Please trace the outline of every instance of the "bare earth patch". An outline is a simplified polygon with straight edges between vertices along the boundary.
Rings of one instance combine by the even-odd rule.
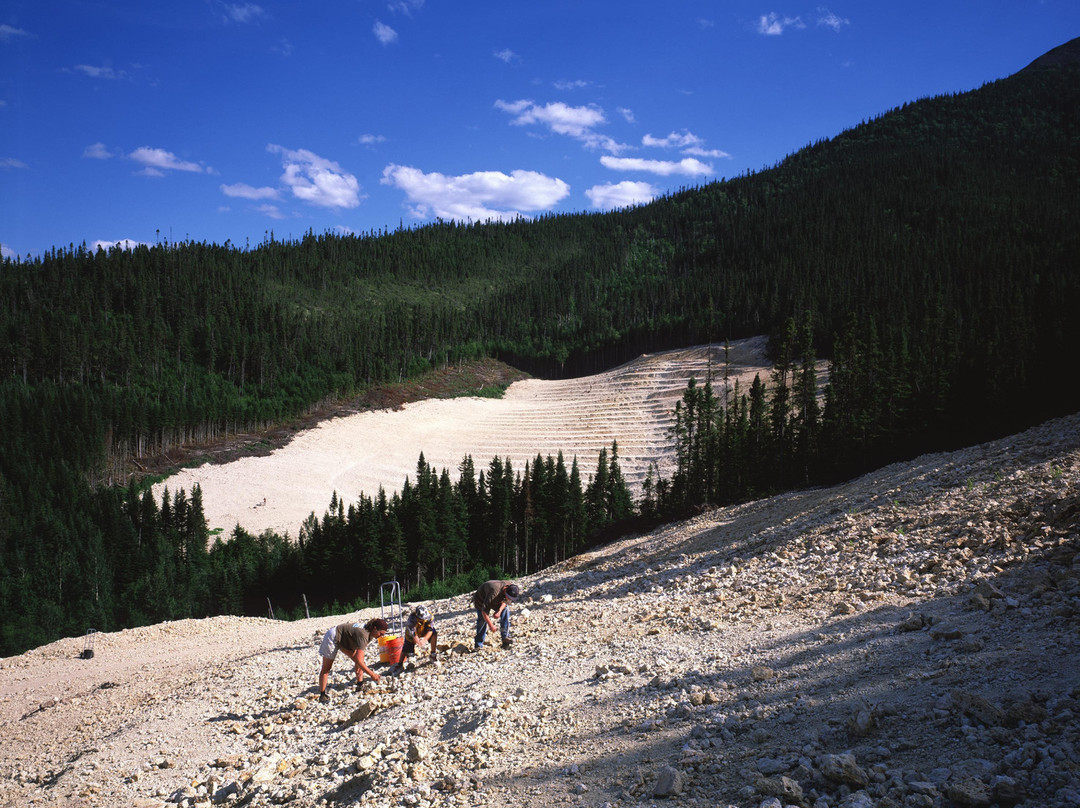
[[[383,409],[334,416],[295,435],[287,444],[265,455],[242,457],[226,464],[213,463],[182,470],[154,487],[155,497],[201,485],[204,509],[210,527],[230,531],[238,524],[255,535],[267,529],[296,537],[303,520],[312,513],[321,518],[335,493],[349,504],[362,492],[373,497],[382,486],[388,493],[399,490],[407,476],[413,480],[420,455],[438,471],[447,468],[455,481],[464,455],[471,454],[478,472],[485,469],[494,455],[510,461],[518,472],[537,457],[563,453],[568,466],[576,456],[584,480],[595,471],[599,451],[617,441],[621,469],[635,496],[651,462],[656,462],[663,476],[671,476],[674,453],[669,430],[676,401],[682,396],[691,376],[703,383],[710,373],[719,392],[726,372],[731,386],[737,378],[744,393],[757,373],[767,382],[770,368],[764,352],[767,338],[757,337],[722,346],[714,345],[644,356],[605,373],[577,379],[554,381],[527,379],[512,382],[502,399],[471,397],[421,400]]]

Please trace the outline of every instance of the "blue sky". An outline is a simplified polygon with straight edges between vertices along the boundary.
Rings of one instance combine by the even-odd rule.
[[[316,232],[366,233],[442,219],[487,220],[619,208],[682,188],[769,167],[798,149],[917,98],[969,90],[1014,73],[1048,50],[1080,34],[1080,2],[1073,0],[846,2],[675,0],[449,2],[445,0],[317,0],[310,2],[179,0],[175,3],[6,0],[0,9],[0,250],[10,258],[70,245],[194,240],[254,247],[271,232],[280,239]]]

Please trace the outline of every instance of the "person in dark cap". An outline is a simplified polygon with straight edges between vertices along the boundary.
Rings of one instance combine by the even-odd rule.
[[[367,645],[385,634],[389,627],[387,621],[381,618],[374,618],[361,625],[360,621],[343,623],[326,631],[320,645],[319,652],[322,657],[322,666],[318,678],[321,703],[329,703],[329,697],[326,691],[330,671],[338,652],[341,651],[354,662],[358,688],[362,686],[365,673],[376,683],[380,681],[380,676],[372,671],[363,661]]]
[[[513,643],[510,634],[510,602],[521,594],[518,585],[508,581],[496,580],[488,580],[477,589],[473,597],[473,604],[477,614],[475,648],[480,649],[483,645],[488,630],[496,631],[495,619],[499,620],[499,630],[502,637],[502,649],[509,649]]]

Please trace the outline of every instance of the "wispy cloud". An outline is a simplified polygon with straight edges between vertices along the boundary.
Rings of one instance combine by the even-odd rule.
[[[257,211],[273,219],[280,220],[287,218],[276,205],[265,204],[258,207]]]
[[[346,171],[337,163],[319,156],[306,149],[292,150],[272,144],[267,147],[268,151],[281,156],[284,170],[280,180],[291,190],[294,197],[309,204],[329,208],[356,208],[361,200],[359,183],[354,175]]]
[[[0,243],[0,258],[13,259],[18,258],[17,254],[14,249],[5,244]]]
[[[405,192],[412,215],[422,220],[434,217],[459,221],[509,221],[526,216],[533,212],[549,210],[569,194],[569,186],[564,181],[536,172],[521,170],[512,171],[509,175],[498,171],[486,171],[456,176],[448,176],[436,172],[426,173],[414,167],[391,164],[385,168],[381,182]]]
[[[730,158],[730,154],[721,150],[705,148],[703,139],[687,131],[681,133],[673,132],[662,138],[655,137],[647,133],[642,139],[642,146],[680,150],[683,154],[697,157],[714,158]]]
[[[280,193],[278,189],[268,186],[256,187],[243,183],[237,183],[230,185],[222,184],[219,189],[227,196],[235,198],[240,198],[252,200],[275,199],[280,198]]]
[[[424,7],[425,0],[394,0],[386,6],[391,12],[404,14],[409,17],[415,12],[419,11]]]
[[[694,158],[689,157],[679,161],[666,161],[638,158],[621,158],[605,155],[600,159],[601,164],[610,169],[625,171],[639,171],[651,173],[661,176],[683,175],[692,177],[709,175],[714,173],[713,167]]]
[[[635,123],[635,118],[634,114],[632,110],[628,108],[619,108],[617,110],[624,119],[629,123]]]
[[[757,30],[761,35],[777,36],[782,34],[784,30],[790,27],[801,28],[806,28],[800,17],[792,17],[782,16],[773,11],[768,14],[761,16]]]
[[[225,17],[227,21],[246,24],[255,22],[266,17],[268,13],[260,6],[253,3],[244,3],[240,4],[227,4],[224,6],[225,10]]]
[[[646,134],[642,139],[642,144],[648,147],[671,148],[685,148],[695,146],[699,146],[703,143],[700,138],[689,132],[685,131],[681,133],[673,132],[662,138],[655,137],[650,134]]]
[[[128,158],[144,166],[140,173],[149,176],[164,176],[164,171],[178,171],[198,173],[213,173],[212,169],[206,168],[198,163],[182,160],[174,154],[163,149],[143,146],[128,154]]]
[[[0,42],[6,42],[25,37],[32,38],[33,36],[30,32],[5,24],[0,24]]]
[[[129,251],[134,249],[139,246],[149,246],[147,243],[125,238],[117,240],[96,240],[91,243],[91,249],[95,252],[100,249],[107,252],[113,248],[118,248],[122,250]]]
[[[120,80],[128,78],[128,74],[124,71],[115,69],[108,66],[97,66],[81,64],[75,66],[74,70],[92,78],[110,80]]]
[[[614,210],[649,202],[658,195],[657,189],[648,183],[644,182],[624,181],[616,184],[596,185],[584,192],[594,208],[604,210]]]
[[[582,142],[586,147],[599,149],[613,153],[618,153],[630,148],[594,130],[607,122],[603,110],[593,105],[573,107],[561,102],[555,102],[540,106],[529,100],[521,100],[510,102],[499,100],[495,102],[496,107],[514,116],[512,124],[521,126],[536,125],[544,126],[554,133],[568,136]]]
[[[373,32],[376,38],[384,45],[393,44],[398,38],[398,34],[394,29],[380,21],[376,21],[373,26]]]
[[[507,48],[502,50],[496,51],[493,54],[494,57],[508,64],[516,61],[520,61],[520,57],[513,51]]]
[[[94,159],[105,160],[110,159],[116,155],[108,149],[104,143],[98,142],[88,146],[84,149],[83,156],[87,158]]]
[[[382,143],[386,141],[386,137],[382,135],[367,134],[359,136],[358,141],[361,145],[370,146],[374,146]]]
[[[817,23],[820,26],[827,26],[838,32],[842,26],[850,24],[850,20],[838,16],[825,7],[818,7],[817,11],[819,16]]]
[[[554,82],[553,86],[560,91],[569,91],[581,89],[590,86],[590,82],[578,79],[580,80],[558,81]]]
[[[28,165],[22,161],[15,158],[0,158],[0,169],[24,169],[28,168]]]

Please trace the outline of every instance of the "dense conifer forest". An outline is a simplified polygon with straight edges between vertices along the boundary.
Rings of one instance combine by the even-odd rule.
[[[0,654],[11,654],[63,635],[222,612],[267,613],[267,598],[292,611],[305,584],[323,580],[316,609],[372,596],[372,586],[393,576],[417,594],[438,586],[463,587],[497,569],[519,574],[567,556],[629,517],[661,520],[701,504],[731,502],[793,486],[829,482],[902,458],[988,439],[1079,408],[1080,395],[1069,377],[1080,324],[1080,60],[1076,40],[1017,74],[968,93],[918,100],[795,153],[767,170],[674,193],[647,205],[605,214],[556,215],[514,223],[437,224],[350,236],[319,234],[242,246],[185,241],[95,252],[77,244],[0,265]],[[689,387],[677,413],[678,471],[671,480],[648,479],[641,503],[631,503],[618,468],[617,445],[582,470],[574,459],[537,458],[522,470],[500,463],[476,471],[467,456],[452,474],[418,461],[416,478],[400,493],[367,492],[348,508],[335,496],[322,520],[309,519],[297,536],[208,536],[198,490],[154,499],[125,476],[131,459],[268,426],[371,386],[469,359],[494,356],[544,378],[600,371],[642,352],[772,334],[775,371],[748,390],[728,390],[714,378]],[[815,397],[814,358],[827,358],[832,370],[822,405]]]

